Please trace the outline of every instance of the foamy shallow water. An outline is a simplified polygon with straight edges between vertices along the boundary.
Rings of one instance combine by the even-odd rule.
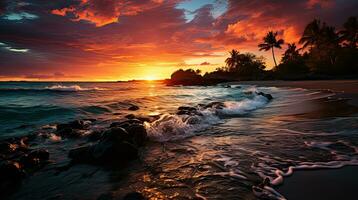
[[[94,118],[98,119],[94,127],[106,126],[111,122],[128,114],[145,115],[159,115],[159,120],[145,124],[151,141],[141,153],[141,160],[132,164],[126,170],[118,172],[92,166],[77,166],[59,175],[54,175],[53,168],[67,162],[68,149],[82,142],[54,137],[44,140],[41,145],[49,149],[54,163],[42,171],[27,179],[21,189],[11,198],[18,199],[26,199],[31,195],[34,199],[49,198],[53,197],[95,199],[101,194],[111,192],[117,195],[136,190],[148,197],[167,199],[193,198],[212,199],[284,199],[275,189],[290,175],[297,170],[324,168],[336,168],[346,165],[358,165],[358,124],[357,109],[341,101],[332,99],[332,93],[294,88],[259,87],[232,84],[230,89],[221,86],[201,87],[167,87],[157,83],[149,83],[48,83],[0,83],[0,111],[7,114],[0,117],[0,129],[3,137],[36,131],[42,125],[51,130],[51,123],[67,121],[78,118]],[[175,114],[178,107],[183,105],[197,107],[202,116],[180,116]],[[227,106],[223,109],[203,109],[198,105],[221,101]],[[255,94],[256,90],[272,94],[274,98],[271,102],[263,97]],[[256,187],[267,177],[271,184],[261,188]],[[128,111],[128,107],[133,104],[140,106],[139,111]],[[40,184],[39,180],[48,184]],[[18,128],[24,124],[30,125]],[[88,192],[82,194],[83,189]]]

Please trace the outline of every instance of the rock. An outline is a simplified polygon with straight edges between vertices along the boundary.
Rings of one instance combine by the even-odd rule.
[[[212,102],[208,104],[203,108],[207,109],[208,108],[221,109],[225,108],[225,104],[221,102]]]
[[[137,148],[133,145],[125,141],[117,142],[108,140],[104,140],[98,144],[94,146],[93,145],[93,150],[92,154],[94,158],[97,162],[106,163],[123,163],[134,159],[138,157],[138,152]]]
[[[48,163],[49,157],[49,153],[47,150],[41,149],[40,150],[36,150],[24,155],[20,158],[20,162],[23,167],[27,170],[29,170],[42,167],[43,166]]]
[[[129,134],[132,138],[133,143],[138,146],[143,146],[147,138],[147,134],[146,130],[144,126],[140,124],[133,124],[126,128],[126,129]]]
[[[133,192],[126,194],[123,198],[123,200],[145,200],[148,199],[144,197],[141,193],[137,192]]]
[[[113,122],[110,124],[110,128],[117,127],[121,127],[122,123],[123,125],[123,120],[122,122]]]
[[[14,147],[11,143],[7,142],[3,142],[1,143],[0,144],[0,153],[5,154],[6,154],[15,150],[16,149],[15,146]]]
[[[185,121],[186,123],[191,124],[199,124],[200,123],[200,119],[196,116],[191,116],[185,119]]]
[[[198,108],[186,106],[182,106],[178,108],[178,112],[175,114],[180,115],[197,115],[202,116],[202,112],[201,114],[197,109]]]
[[[85,121],[81,120],[75,120],[66,124],[58,124],[56,127],[58,132],[59,131],[66,129],[83,129],[87,128],[87,124],[88,125]]]
[[[129,114],[125,116],[125,118],[130,119],[135,119],[135,115],[131,114]]]
[[[39,150],[32,151],[29,155],[31,157],[37,158],[41,160],[42,161],[48,161],[49,159],[50,154],[49,153],[47,150],[43,149],[39,149]]]
[[[116,141],[114,142],[119,142],[125,140],[125,141],[129,141],[130,140],[130,136],[126,130],[124,128],[120,127],[113,127],[103,133],[103,135],[100,141],[111,140]]]
[[[74,162],[86,163],[107,164],[122,164],[134,159],[138,158],[138,150],[134,143],[134,141],[139,144],[142,140],[141,139],[141,134],[139,127],[136,128],[132,127],[131,131],[135,134],[131,135],[124,129],[120,127],[113,127],[108,130],[104,132],[98,143],[94,145],[86,146],[70,150],[69,157],[73,159]]]
[[[272,100],[273,98],[271,94],[266,94],[262,92],[259,92],[255,94],[263,96],[269,100]]]
[[[78,138],[82,136],[81,132],[79,130],[75,129],[73,129],[68,127],[66,128],[62,128],[56,132],[56,135],[58,135],[62,137],[73,138]]]
[[[8,157],[18,157],[25,153],[29,151],[27,143],[24,139],[20,138],[11,138],[7,140],[0,143],[0,153],[1,157],[5,158]]]
[[[194,111],[198,110],[194,107],[185,106],[182,106],[178,107],[179,112],[180,111],[182,110],[189,111]]]
[[[241,89],[243,87],[239,86],[234,87],[237,89]]]
[[[92,149],[91,151],[92,146],[81,146],[83,147],[74,148],[76,149],[71,149],[69,152],[69,156],[74,162],[83,163],[94,163],[95,161],[92,155]]]
[[[77,129],[84,129],[88,126],[87,125],[86,121],[80,120],[76,120],[71,122],[68,124],[72,127],[70,128]]]
[[[189,115],[192,113],[189,111],[185,110],[181,110],[176,113],[178,115]]]
[[[139,110],[141,108],[137,107],[139,106],[133,105],[129,107],[128,110],[133,111]]]
[[[93,131],[92,133],[88,135],[88,140],[91,141],[97,141],[103,136],[103,132],[101,131]]]
[[[21,168],[20,164],[17,162],[9,161],[5,161],[7,162],[2,163],[0,167],[0,175],[1,179],[0,180],[5,179],[21,180],[25,175],[24,171]]]
[[[128,142],[132,139],[125,129],[119,127],[115,127],[110,129],[110,130],[105,132],[102,139],[93,147],[93,151],[92,153],[94,158],[102,162],[113,162],[127,160],[132,160],[138,156],[138,151],[136,147]]]
[[[115,122],[111,123],[110,128],[115,127],[119,127],[126,128],[130,126],[132,124],[141,124],[144,122],[140,120],[135,118],[131,118],[133,119],[124,120],[126,121]]]
[[[0,167],[0,190],[2,194],[0,194],[0,197],[4,193],[9,193],[13,191],[16,187],[20,185],[25,175],[24,171],[21,168],[20,164],[17,162],[9,161],[5,161],[7,162],[2,163]]]

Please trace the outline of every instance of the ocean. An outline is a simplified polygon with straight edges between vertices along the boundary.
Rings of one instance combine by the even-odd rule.
[[[8,199],[94,199],[109,193],[119,196],[131,191],[137,191],[149,198],[170,199],[286,199],[274,189],[284,182],[284,178],[299,170],[308,169],[337,168],[347,165],[358,165],[358,110],[344,99],[336,98],[334,93],[329,91],[279,87],[263,87],[233,83],[214,86],[167,86],[158,81],[135,81],[131,82],[92,83],[78,82],[0,82],[0,140],[32,134],[49,135],[36,142],[31,148],[46,148],[50,153],[51,163],[25,180],[17,192]],[[62,173],[56,173],[57,168],[69,162],[68,151],[73,148],[88,143],[86,136],[124,118],[130,114],[154,119],[144,124],[150,141],[141,150],[140,159],[119,170],[109,169],[98,166],[86,165],[77,165]],[[75,139],[58,137],[54,134],[56,124],[69,122],[77,119],[87,120],[91,128],[83,133],[83,137]],[[197,108],[200,114],[192,116],[176,114],[180,106],[188,106]],[[217,101],[223,105],[221,109],[203,106]],[[257,92],[262,92],[273,96],[272,101]],[[266,178],[271,182],[263,187],[258,187]],[[138,110],[128,110],[132,106],[139,106]]]

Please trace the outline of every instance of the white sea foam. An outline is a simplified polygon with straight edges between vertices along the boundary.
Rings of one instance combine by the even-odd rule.
[[[221,109],[223,110],[218,110],[218,113],[224,115],[240,115],[245,114],[256,109],[263,107],[268,101],[268,99],[260,95],[254,95],[256,96],[252,99],[246,99],[238,102],[234,102],[230,101],[231,102],[225,102],[225,108]]]
[[[311,147],[318,148],[326,150],[330,149],[327,147],[333,143],[331,142],[325,142],[309,141],[310,142],[306,141],[304,142],[306,146]]]
[[[202,115],[196,115],[192,116],[184,115],[166,114],[161,116],[161,118],[151,123],[144,123],[147,130],[148,136],[157,141],[165,141],[178,139],[190,136],[194,134],[195,132],[203,130],[211,125],[216,124],[220,122],[220,117],[231,116],[235,116],[242,115],[254,110],[262,107],[268,103],[268,99],[260,95],[256,95],[254,92],[254,97],[249,99],[245,99],[241,101],[236,102],[232,101],[224,102],[225,107],[221,109],[209,108],[198,108],[198,112]]]
[[[96,87],[90,88],[85,88],[78,85],[65,86],[63,85],[55,85],[51,86],[48,86],[44,88],[48,90],[61,91],[81,91],[98,90],[104,90],[104,89]]]
[[[153,139],[159,141],[165,141],[174,140],[182,138],[187,137],[193,134],[197,131],[207,128],[210,124],[214,124],[218,122],[219,118],[211,114],[202,116],[181,116],[173,114],[164,114],[157,120],[151,123],[145,122],[145,126],[147,130],[148,136]]]

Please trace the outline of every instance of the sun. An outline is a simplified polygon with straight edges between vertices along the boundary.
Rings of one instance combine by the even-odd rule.
[[[157,80],[157,77],[154,75],[149,75],[145,77],[144,80],[150,81]]]

